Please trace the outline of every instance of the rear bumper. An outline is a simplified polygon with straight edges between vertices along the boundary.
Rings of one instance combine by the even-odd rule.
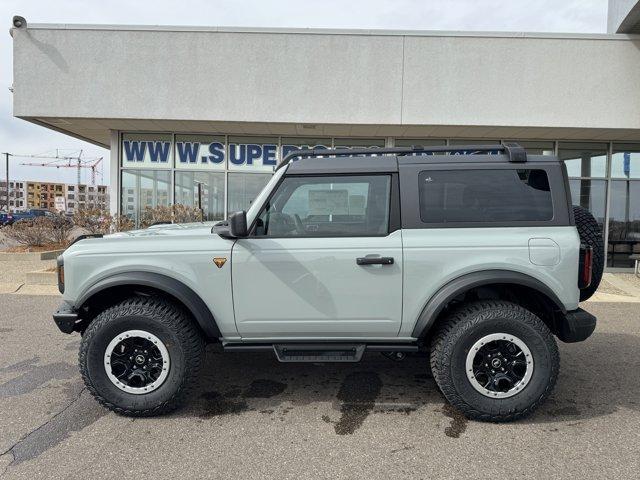
[[[71,304],[63,301],[53,315],[53,319],[60,330],[64,333],[70,334],[76,330],[76,326],[79,320],[78,314]]]
[[[585,340],[592,334],[595,329],[597,321],[596,317],[582,309],[580,308],[569,312],[559,319],[557,334],[558,338],[562,341],[568,343],[580,342]]]

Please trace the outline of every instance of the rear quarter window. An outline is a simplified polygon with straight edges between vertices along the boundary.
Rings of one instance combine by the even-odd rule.
[[[431,224],[454,223],[470,223],[541,222],[553,220],[553,204],[547,171],[539,169],[478,169],[476,170],[428,170],[419,172],[419,189],[420,215],[422,222]]]

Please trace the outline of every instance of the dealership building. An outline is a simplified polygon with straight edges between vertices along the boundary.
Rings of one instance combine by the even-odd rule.
[[[604,229],[610,268],[629,267],[631,253],[640,253],[640,34],[640,1],[609,0],[608,34],[507,33],[410,31],[34,24],[17,18],[12,29],[14,59],[13,96],[15,116],[110,149],[111,210],[137,219],[145,207],[178,204],[200,207],[208,220],[223,219],[229,212],[246,209],[286,153],[300,147],[332,147],[491,144],[516,140],[532,153],[555,154],[567,162],[573,203],[589,208]]]

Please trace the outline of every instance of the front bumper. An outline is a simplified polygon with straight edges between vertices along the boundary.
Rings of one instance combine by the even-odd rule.
[[[69,334],[77,330],[77,326],[80,319],[78,314],[71,304],[63,301],[53,315],[53,319],[60,330],[64,333]]]
[[[595,329],[597,321],[596,317],[580,308],[569,312],[558,320],[557,337],[562,341],[568,343],[580,342],[585,340],[592,334]]]

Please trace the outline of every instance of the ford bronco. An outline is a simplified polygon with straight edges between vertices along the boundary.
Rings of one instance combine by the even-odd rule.
[[[89,390],[102,405],[123,415],[145,416],[169,412],[185,401],[196,384],[207,342],[219,342],[225,351],[271,350],[280,362],[358,362],[366,352],[380,352],[400,358],[411,352],[427,352],[434,380],[447,400],[469,418],[490,421],[509,421],[527,416],[549,396],[558,377],[559,355],[555,338],[567,343],[585,340],[595,330],[596,318],[578,306],[595,291],[602,275],[604,247],[597,222],[584,208],[572,207],[566,168],[556,157],[529,155],[517,144],[488,146],[427,147],[336,150],[300,150],[286,156],[248,210],[232,213],[226,222],[166,225],[78,240],[58,258],[59,287],[64,301],[53,317],[62,332],[81,332],[79,368]]]

